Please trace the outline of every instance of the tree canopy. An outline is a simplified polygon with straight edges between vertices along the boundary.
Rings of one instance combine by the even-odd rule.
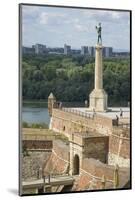
[[[54,93],[58,100],[63,101],[83,101],[89,98],[89,93],[93,90],[94,86],[94,59],[87,56],[76,56],[54,55],[37,56],[35,55],[24,55],[22,63],[22,83],[23,87],[22,94],[24,100],[47,99],[51,91]],[[108,94],[109,105],[127,105],[127,102],[130,101],[130,60],[122,58],[123,59],[113,58],[111,59],[104,59],[103,63],[104,73],[103,71],[104,79],[104,88]]]

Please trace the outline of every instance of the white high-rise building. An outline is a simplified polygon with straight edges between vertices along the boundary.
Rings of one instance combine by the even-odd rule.
[[[71,52],[71,46],[64,44],[64,53],[65,55],[69,55]]]
[[[88,50],[90,57],[95,57],[95,48],[92,46],[91,45],[88,49]]]
[[[111,47],[104,47],[103,50],[103,57],[109,58],[107,57],[112,57],[113,53],[113,48]]]
[[[36,44],[34,45],[35,51],[35,53],[38,54],[44,54],[46,51],[46,45],[40,44]]]

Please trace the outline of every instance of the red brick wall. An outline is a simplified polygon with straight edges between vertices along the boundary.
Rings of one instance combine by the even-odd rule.
[[[110,166],[99,161],[91,158],[92,159],[83,159],[83,161],[81,171],[81,175],[77,177],[74,183],[72,190],[77,191],[95,189],[102,189],[102,185],[101,180],[102,176],[104,175],[107,181],[106,184],[106,188],[113,188],[113,183],[109,181],[113,181],[114,173],[114,166]],[[44,169],[44,174],[48,173],[52,175],[61,174],[67,173],[69,164],[68,165],[69,148],[67,145],[60,143],[57,141],[55,141],[53,151]],[[120,168],[119,171],[120,186],[119,187],[121,188],[128,182],[130,173],[128,168]]]
[[[101,129],[105,131],[105,134],[108,134],[112,129],[112,119],[103,117],[97,116],[92,119],[93,118],[88,118],[81,116],[80,116],[76,114],[67,112],[57,109],[53,109],[52,118],[52,129],[56,129],[61,132],[70,134],[71,132],[75,131],[79,131],[81,127],[81,124],[79,128],[79,125],[75,126],[75,123],[73,123],[70,121],[79,122],[86,125],[88,130],[96,131],[101,133]],[[82,129],[86,130],[86,128],[84,126]]]
[[[129,138],[125,138],[127,139],[121,139],[122,141],[120,148],[119,156],[124,158],[129,159],[130,157],[130,142]],[[118,154],[119,147],[120,143],[120,137],[117,137],[113,135],[112,134],[109,138],[109,152],[114,154]]]
[[[106,188],[113,188],[113,182],[110,182],[113,181],[114,171],[114,167],[102,163],[94,159],[85,159],[84,158],[81,172],[81,176],[76,180],[74,185],[74,189],[78,191],[79,190],[96,189],[102,189],[102,185],[101,180],[102,176],[104,175],[106,179]],[[119,168],[119,184],[120,182],[119,188],[122,188],[128,181],[130,177],[130,170],[127,168]],[[108,181],[109,179],[110,181]]]
[[[109,137],[105,136],[103,137],[93,137],[85,139],[84,146],[84,153],[86,158],[94,158],[103,162],[104,163],[106,163],[108,158],[108,145]]]
[[[57,158],[56,154],[52,153],[44,169],[44,173],[46,174],[47,173],[52,174],[50,175],[62,174],[65,172],[66,172],[67,166],[68,168],[68,163],[62,160],[58,157]]]
[[[57,155],[65,160],[67,160],[68,162],[69,158],[69,151],[70,153],[69,149],[69,145],[67,145],[59,140],[55,140],[57,141],[53,141],[53,149]]]
[[[69,164],[68,163],[67,161],[69,160],[69,146],[65,144],[59,140],[55,140],[57,141],[54,141],[52,154],[51,155],[45,167],[44,172],[46,173],[55,174],[53,175],[57,174],[61,174],[66,173],[66,169],[67,169]]]
[[[53,109],[52,128],[56,129],[59,131],[69,135],[69,134],[73,132],[77,132],[81,131],[82,132],[87,130],[88,129],[83,127],[81,130],[81,126],[77,125],[74,124],[76,123],[71,123],[71,121],[78,122],[82,122],[80,123],[85,124],[89,127],[88,130],[89,130],[101,133],[105,131],[106,132],[104,133],[109,135],[109,152],[114,154],[118,154],[119,142],[120,141],[119,137],[116,137],[111,134],[113,134],[117,136],[120,136],[121,132],[123,135],[123,137],[129,138],[129,130],[127,129],[122,129],[118,127],[116,128],[112,128],[112,120],[108,118],[102,117],[96,117],[93,119],[83,117],[73,113],[69,113],[58,109]],[[120,156],[121,156],[124,158],[129,158],[130,156],[130,139],[125,140],[123,139],[121,148],[120,152]]]

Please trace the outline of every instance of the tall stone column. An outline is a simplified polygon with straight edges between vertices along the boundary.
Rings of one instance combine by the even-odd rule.
[[[89,103],[90,110],[93,110],[101,112],[105,112],[107,109],[107,94],[103,88],[103,68],[102,64],[103,66],[102,59],[102,52],[103,46],[99,44],[97,44],[95,48],[95,85],[94,90],[90,93],[89,98],[90,105]]]
[[[103,87],[103,77],[102,73],[103,75],[102,70],[102,49],[103,47],[99,45],[98,44],[95,48],[95,89],[102,89]]]

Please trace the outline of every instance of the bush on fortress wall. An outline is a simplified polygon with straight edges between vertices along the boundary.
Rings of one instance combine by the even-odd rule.
[[[30,124],[32,123],[23,122],[22,125],[23,128],[40,128],[40,129],[44,128],[44,129],[48,128],[48,125],[44,123],[34,123]]]

